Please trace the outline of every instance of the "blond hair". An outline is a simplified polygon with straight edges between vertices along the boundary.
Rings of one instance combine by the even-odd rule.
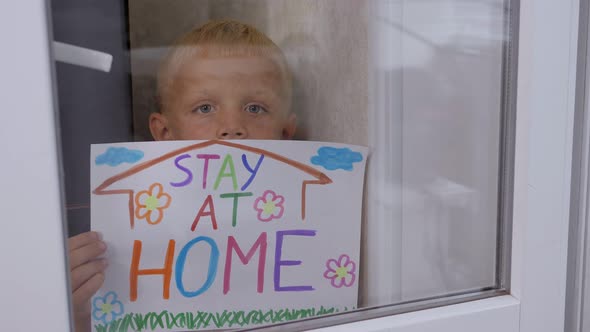
[[[229,57],[234,56],[264,56],[274,61],[279,67],[284,78],[285,97],[289,105],[292,93],[292,78],[285,56],[282,51],[271,39],[251,25],[233,20],[222,19],[224,20],[212,20],[201,26],[193,29],[179,38],[173,45],[171,49],[160,65],[157,81],[158,100],[160,112],[167,105],[164,96],[168,94],[168,90],[173,87],[174,79],[183,64],[199,55],[205,56]]]

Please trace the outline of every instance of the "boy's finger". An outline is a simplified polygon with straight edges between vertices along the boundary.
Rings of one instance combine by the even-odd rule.
[[[90,231],[92,232],[87,232],[80,234],[77,235],[68,239],[68,249],[71,251],[80,248],[89,244],[96,241],[100,240],[100,234],[96,232]]]
[[[71,275],[71,286],[73,291],[76,291],[82,284],[90,279],[95,275],[105,270],[108,265],[106,259],[99,259],[83,264],[76,268],[72,270]]]
[[[100,288],[104,282],[104,278],[105,278],[103,273],[96,274],[87,281],[80,286],[77,290],[73,292],[72,300],[73,302],[73,311],[81,311],[87,306],[88,302],[91,298]]]
[[[106,251],[106,245],[103,241],[98,241],[85,246],[74,250],[69,252],[70,258],[70,270],[74,271],[73,270],[81,265],[93,260]]]

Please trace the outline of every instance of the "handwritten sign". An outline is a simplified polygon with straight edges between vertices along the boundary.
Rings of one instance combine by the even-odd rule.
[[[357,303],[362,195],[367,148],[330,143],[289,141],[173,141],[91,145],[91,229],[101,232],[108,246],[107,256],[109,264],[104,285],[92,300],[93,329],[97,331],[170,331],[236,328],[281,322],[354,309]]]

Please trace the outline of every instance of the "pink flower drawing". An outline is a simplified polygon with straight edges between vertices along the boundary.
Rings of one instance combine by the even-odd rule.
[[[281,218],[284,212],[284,208],[283,204],[285,200],[283,196],[277,195],[274,191],[270,190],[266,190],[262,195],[255,200],[254,204],[254,208],[258,213],[258,218],[260,221],[267,222],[273,219],[277,219]]]
[[[355,262],[351,260],[349,256],[343,253],[338,260],[334,259],[329,259],[326,263],[327,270],[323,274],[326,279],[330,279],[332,286],[336,288],[340,288],[343,286],[347,287],[351,287],[354,283],[356,278],[356,266]]]

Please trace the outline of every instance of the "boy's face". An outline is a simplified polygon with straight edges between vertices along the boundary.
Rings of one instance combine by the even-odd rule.
[[[172,84],[162,96],[164,108],[161,113],[155,113],[150,116],[150,129],[155,140],[197,140],[220,139],[290,139],[295,134],[295,114],[289,114],[289,99],[285,84],[285,79],[281,70],[272,60],[261,56],[242,56],[220,57],[197,55],[181,66],[172,80]]]

